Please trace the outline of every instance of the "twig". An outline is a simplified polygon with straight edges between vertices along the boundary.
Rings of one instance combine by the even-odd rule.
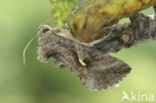
[[[131,22],[126,24],[121,25],[119,24],[108,27],[106,27],[102,30],[106,33],[104,34],[108,34],[110,31],[111,33],[107,38],[103,38],[103,39],[97,42],[93,43],[92,42],[92,46],[95,50],[96,49],[105,53],[114,52],[116,52],[123,48],[128,48],[132,46],[138,44],[136,43],[143,42],[149,40],[155,40],[156,38],[156,20],[155,18],[151,18],[142,14],[136,13],[135,13],[130,16],[130,18]]]
[[[74,8],[70,15],[69,15],[65,24],[69,24],[69,23],[74,15],[82,8],[88,3],[88,0],[83,0],[80,4],[80,5]]]

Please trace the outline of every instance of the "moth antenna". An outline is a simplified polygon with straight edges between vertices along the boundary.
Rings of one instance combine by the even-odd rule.
[[[87,4],[89,0],[83,0],[80,4],[80,5],[74,8],[71,13],[68,17],[66,22],[64,23],[68,25],[74,15],[82,8]]]
[[[26,51],[29,46],[32,42],[37,36],[38,35],[36,35],[32,37],[32,40],[31,38],[25,47],[23,51],[23,63],[25,66],[26,60]]]

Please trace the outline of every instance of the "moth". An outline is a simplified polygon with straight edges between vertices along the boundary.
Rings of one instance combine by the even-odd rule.
[[[72,38],[71,33],[67,30],[63,28],[59,27],[53,28],[47,25],[42,25],[39,27],[38,38],[39,45],[38,54],[39,54],[38,59],[43,62],[47,62],[49,58],[53,57],[54,58],[56,59],[55,64],[56,66],[61,67],[67,67],[79,77],[85,87],[91,90],[97,90],[106,89],[112,87],[117,86],[118,82],[122,80],[129,72],[130,74],[131,69],[127,64],[120,60],[102,52],[95,49],[91,47],[92,46],[88,43],[82,43]]]
[[[39,46],[38,51],[38,59],[42,62],[48,62],[49,57],[50,58],[55,58],[55,66],[57,66],[61,68],[67,67],[68,68],[77,75],[77,76],[82,82],[84,86],[90,90],[100,90],[109,88],[117,86],[120,81],[131,71],[131,67],[122,61],[103,52],[96,49],[92,46],[98,44],[98,41],[89,43],[83,43],[79,41],[72,36],[72,32],[70,28],[69,23],[74,14],[87,4],[88,0],[83,0],[80,5],[80,6],[76,7],[69,16],[66,22],[63,26],[53,28],[47,25],[41,25],[39,28],[38,34],[37,34]],[[30,43],[34,38],[28,43],[28,44],[25,49],[26,49]],[[24,51],[23,55],[24,54],[25,54],[25,50]]]

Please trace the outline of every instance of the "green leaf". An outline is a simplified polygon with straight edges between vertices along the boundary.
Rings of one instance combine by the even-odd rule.
[[[74,8],[81,3],[82,0],[50,0],[51,4],[52,12],[52,18],[56,25],[62,25],[66,20],[69,15]]]

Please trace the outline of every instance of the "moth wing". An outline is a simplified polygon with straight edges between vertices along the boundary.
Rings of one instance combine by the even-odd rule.
[[[92,62],[88,68],[88,73],[82,77],[83,79],[84,82],[85,80],[84,86],[89,89],[94,90],[98,90],[110,88],[115,86],[118,85],[119,82],[125,77],[126,77],[127,74],[130,73],[131,69],[131,67],[124,62],[120,60],[109,55],[101,55],[101,57],[97,58],[95,59],[97,60],[92,61]]]

